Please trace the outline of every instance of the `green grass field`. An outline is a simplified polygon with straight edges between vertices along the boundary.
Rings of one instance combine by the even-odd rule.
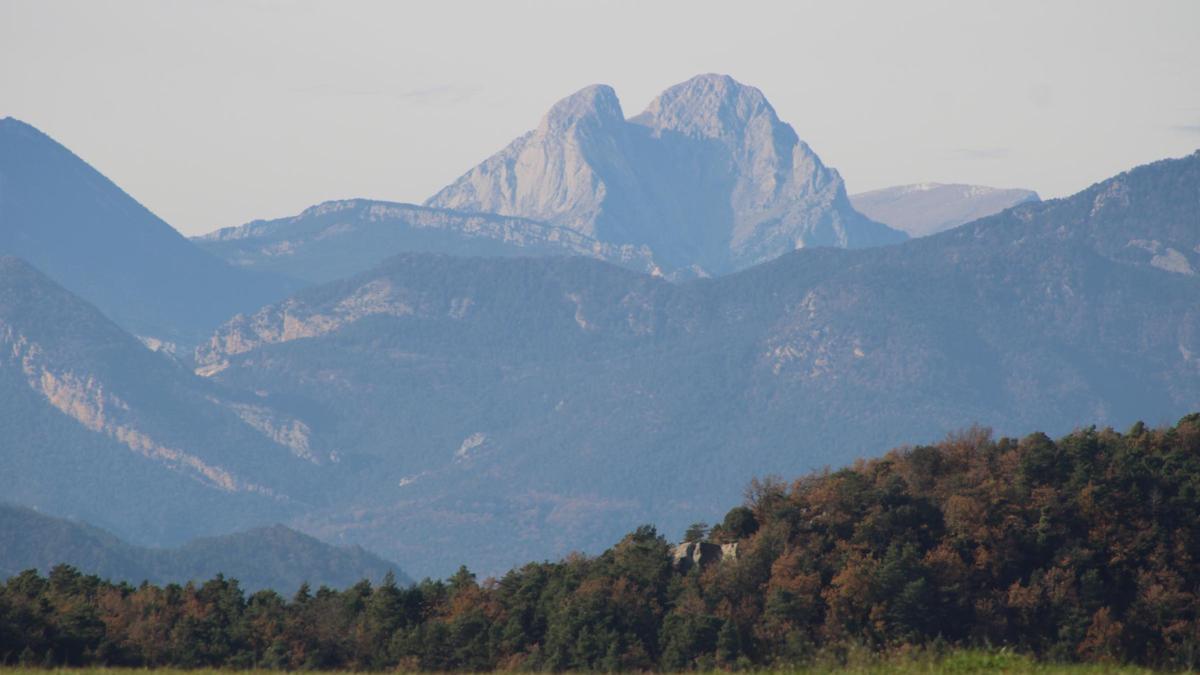
[[[1006,651],[958,651],[938,656],[921,653],[883,658],[871,655],[860,657],[851,656],[845,664],[838,663],[822,664],[799,668],[787,672],[816,675],[839,673],[862,675],[894,673],[929,674],[952,673],[1031,673],[1049,675],[1057,674],[1084,675],[1113,673],[1126,675],[1149,674],[1156,671],[1140,667],[1099,664],[1066,664],[1039,662],[1029,657]]]
[[[1077,675],[1121,674],[1125,675],[1148,674],[1156,672],[1145,668],[1099,664],[1059,664],[1038,662],[1028,657],[1005,651],[959,651],[940,656],[925,654],[903,655],[881,658],[870,655],[850,655],[844,664],[830,663],[776,671],[752,671],[808,675],[821,675],[839,673],[855,675],[970,673],[1032,673],[1042,675],[1066,674]],[[188,670],[171,668],[149,669],[92,668],[49,670],[23,667],[0,667],[0,675],[47,675],[52,672],[67,675],[133,675],[153,673],[157,675],[228,675],[233,671],[208,669]],[[270,675],[279,671],[248,670],[238,672],[247,675],[259,674]]]

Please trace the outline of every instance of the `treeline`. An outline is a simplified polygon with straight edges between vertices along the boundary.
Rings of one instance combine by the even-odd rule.
[[[972,429],[936,445],[893,451],[883,458],[785,483],[775,480],[755,481],[745,503],[714,528],[694,527],[689,534],[719,543],[738,542],[737,557],[679,571],[670,544],[652,528],[642,527],[601,555],[525,566],[481,583],[464,568],[449,579],[402,587],[389,580],[375,587],[365,581],[343,591],[302,587],[290,600],[267,590],[246,597],[236,581],[219,577],[199,585],[115,585],[61,565],[44,578],[30,571],[11,578],[0,589],[0,655],[7,663],[146,666],[462,670],[520,669],[587,670],[730,668],[791,664],[843,650],[893,650],[913,646],[1005,646],[1046,659],[1124,662],[1183,668],[1200,665],[1200,415],[1190,415],[1171,428],[1151,430],[1139,423],[1126,433],[1086,428],[1056,441],[1037,433],[1016,441]]]

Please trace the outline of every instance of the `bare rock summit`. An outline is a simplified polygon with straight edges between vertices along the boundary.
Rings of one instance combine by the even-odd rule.
[[[821,160],[775,112],[761,91],[723,75],[701,75],[667,89],[639,115],[626,120],[614,90],[606,85],[592,85],[554,104],[540,124],[430,198],[426,206],[531,218],[568,228],[607,243],[649,246],[657,260],[669,269],[719,274],[740,270],[798,248],[817,246],[852,248],[900,242],[908,236],[861,215],[850,205],[841,177]]]

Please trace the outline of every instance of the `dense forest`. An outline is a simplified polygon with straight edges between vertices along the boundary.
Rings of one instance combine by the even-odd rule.
[[[1043,434],[995,439],[986,430],[970,429],[935,445],[895,450],[881,458],[795,480],[762,479],[749,485],[744,506],[735,507],[719,525],[690,527],[687,539],[738,545],[721,559],[685,566],[676,562],[674,547],[650,526],[639,528],[601,555],[525,565],[497,579],[479,580],[465,568],[448,579],[403,587],[390,578],[375,586],[365,581],[343,591],[303,586],[289,600],[270,590],[246,596],[237,581],[219,576],[196,586],[114,584],[60,565],[43,578],[31,570],[12,577],[0,589],[0,656],[6,663],[210,666],[232,667],[461,670],[521,669],[586,670],[722,668],[791,664],[840,650],[894,650],[912,646],[1007,646],[1043,659],[1134,662],[1169,668],[1200,665],[1200,415],[1193,413],[1170,428],[1152,430],[1139,423],[1123,434],[1107,429],[1081,429],[1055,442]]]

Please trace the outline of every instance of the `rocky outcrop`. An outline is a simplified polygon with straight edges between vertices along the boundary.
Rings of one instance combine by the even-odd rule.
[[[228,469],[207,461],[201,457],[164,443],[148,434],[137,424],[136,415],[128,403],[118,396],[95,374],[56,367],[41,345],[31,340],[0,319],[0,368],[18,369],[31,389],[44,398],[47,403],[90,431],[106,436],[132,451],[176,471],[187,474],[214,488],[230,492],[245,491],[272,494],[270,489],[240,478]]]
[[[74,470],[54,464],[95,462],[96,479],[120,486],[168,485],[179,476],[208,490],[257,503],[289,501],[286,490],[280,488],[282,476],[295,479],[309,469],[292,460],[287,451],[314,464],[307,426],[295,419],[275,413],[252,397],[236,392],[219,392],[231,401],[219,400],[213,387],[189,374],[172,355],[153,351],[21,259],[0,256],[0,399],[5,401],[4,443],[0,443],[0,464],[10,468],[13,482],[39,486],[38,477]],[[68,445],[70,460],[50,460],[60,445]],[[41,485],[39,491],[71,490],[73,485]],[[53,423],[28,421],[49,418]]]
[[[781,122],[761,91],[722,75],[702,75],[666,90],[639,115],[626,121],[612,87],[592,85],[557,103],[536,127],[426,201],[427,206],[528,217],[566,227],[601,241],[645,245],[654,251],[656,261],[670,269],[716,274],[742,269],[803,246],[860,247],[899,242],[907,236],[864,217],[851,207],[839,174],[826,166],[789,125]]]
[[[738,547],[738,542],[722,544],[707,542],[683,542],[676,546],[672,554],[672,562],[674,569],[681,573],[685,573],[694,567],[705,567],[713,563],[737,559]]]
[[[398,316],[411,315],[423,309],[420,299],[414,297],[405,289],[397,289],[386,278],[370,280],[359,285],[349,294],[330,307],[313,307],[302,297],[294,297],[276,305],[267,306],[250,316],[238,315],[217,330],[208,342],[197,349],[195,359],[197,364],[196,373],[206,377],[221,371],[227,364],[227,357],[247,352],[262,345],[278,343],[323,335],[366,317],[379,314]],[[457,306],[446,309],[446,314],[453,316],[464,311]]]
[[[537,128],[521,137],[427,201],[427,206],[525,217],[555,223],[593,238],[609,234],[600,223],[608,192],[614,186],[630,188],[636,179],[633,141],[614,90],[607,85],[592,85],[554,104]]]
[[[482,259],[401,254],[361,275],[306,290],[281,302],[261,308],[251,315],[235,315],[194,351],[194,373],[203,377],[214,377],[226,370],[234,360],[269,346],[331,335],[367,319],[377,323],[400,319],[413,325],[446,322],[470,335],[474,326],[500,318],[506,321],[535,307],[536,311],[525,319],[566,324],[589,336],[618,335],[630,340],[653,335],[658,327],[653,310],[655,296],[674,286],[660,279],[623,270],[611,271],[624,282],[607,287],[600,293],[581,291],[589,276],[580,269],[611,270],[609,266],[576,257],[545,257],[528,267],[513,258]],[[497,293],[492,282],[477,284],[479,274],[483,269],[506,270],[525,290],[519,294]]]

